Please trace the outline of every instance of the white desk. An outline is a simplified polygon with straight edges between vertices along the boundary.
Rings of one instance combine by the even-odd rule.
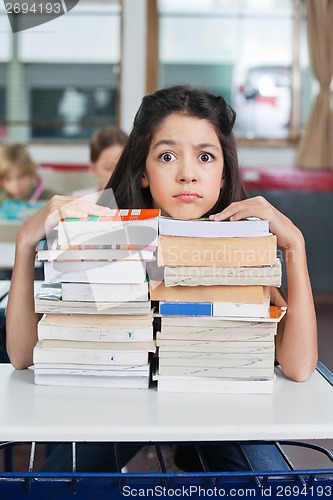
[[[117,390],[105,388],[78,388],[34,386],[32,370],[15,371],[10,365],[0,365],[0,441],[143,441],[189,441],[315,439],[333,438],[333,387],[317,372],[305,383],[296,383],[278,375],[272,395],[195,395],[158,393],[155,389],[143,390]]]

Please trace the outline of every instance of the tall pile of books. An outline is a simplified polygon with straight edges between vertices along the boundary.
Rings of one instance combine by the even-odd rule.
[[[108,216],[85,219],[66,219],[59,222],[58,229],[52,240],[40,242],[37,249],[37,259],[44,262],[45,281],[35,299],[35,311],[44,314],[38,325],[38,338],[33,357],[36,384],[68,386],[89,386],[123,388],[148,388],[150,377],[150,353],[155,352],[155,344],[153,334],[153,318],[146,271],[146,262],[155,259],[159,210],[112,210]]]
[[[277,256],[276,237],[269,232],[268,221],[256,220],[216,222],[204,220],[184,221],[160,217],[159,228],[158,263],[164,267],[164,283],[151,282],[151,299],[158,301],[161,325],[156,337],[158,349],[158,367],[154,376],[158,382],[158,391],[190,392],[235,393],[247,392],[268,393],[272,391],[274,372],[274,339],[278,322],[285,313],[285,308],[270,307],[270,286],[281,286],[281,264]]]

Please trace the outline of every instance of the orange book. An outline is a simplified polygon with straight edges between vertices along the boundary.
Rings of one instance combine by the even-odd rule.
[[[275,264],[277,251],[277,239],[275,235],[259,237],[236,237],[210,238],[182,237],[164,236],[160,235],[158,239],[158,253],[157,257],[159,266],[175,266],[236,267],[271,266]]]
[[[202,285],[194,286],[183,286],[167,287],[162,283],[150,281],[150,300],[180,302],[219,302],[242,303],[255,304],[264,302],[269,294],[269,287],[257,285],[242,286],[234,285],[218,285],[206,286]]]

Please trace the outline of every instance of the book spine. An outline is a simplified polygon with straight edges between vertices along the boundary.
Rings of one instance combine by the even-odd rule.
[[[60,349],[38,349],[34,348],[33,363],[70,363],[115,365],[146,365],[148,361],[148,352],[140,351],[121,352],[111,350],[107,352],[95,351]]]
[[[213,304],[209,303],[205,303],[175,302],[168,302],[160,301],[159,306],[159,311],[161,315],[183,316],[213,316]]]
[[[261,237],[227,238],[205,238],[205,245],[200,244],[200,238],[190,237],[159,236],[158,241],[158,252],[157,257],[159,266],[177,266],[193,267],[193,265],[207,267],[242,267],[273,266],[276,262],[277,240],[275,235]]]
[[[141,328],[125,329],[96,328],[80,327],[70,327],[42,324],[44,325],[38,325],[38,336],[39,340],[50,339],[81,341],[121,342],[134,342],[153,341],[153,327],[140,329]]]
[[[90,216],[87,218],[79,219],[81,218],[66,218],[61,220],[61,222],[78,222],[76,221],[88,222],[92,221],[97,222],[103,222],[126,221],[130,221],[145,220],[158,217],[160,213],[160,209],[110,209],[109,214],[104,216]]]
[[[212,331],[208,329],[198,329],[195,331],[189,333],[180,330],[175,332],[166,330],[161,332],[157,332],[157,339],[162,340],[167,340],[171,339],[178,340],[190,340],[197,341],[195,340],[210,341],[224,341],[222,340],[231,341],[236,340],[247,341],[270,340],[274,338],[274,333],[268,332],[260,332],[244,331],[244,333],[240,332],[234,332],[226,330],[224,331]]]
[[[157,219],[145,219],[147,220],[129,221],[118,221],[106,222],[96,221],[86,222],[82,221],[72,222],[65,221],[59,223],[58,234],[58,244],[71,246],[76,245],[123,245],[130,246],[134,245],[145,246],[157,246]]]
[[[274,368],[273,365],[270,367],[246,367],[242,368],[238,367],[207,367],[203,368],[193,367],[164,367],[159,370],[159,375],[171,375],[175,376],[180,375],[198,377],[218,377],[236,379],[242,378],[253,379],[263,379],[272,378],[274,374]]]
[[[161,315],[178,316],[202,316],[225,317],[252,317],[269,316],[269,304],[249,304],[241,303],[237,304],[229,303],[216,303],[168,302],[161,301],[159,307],[159,311]]]
[[[89,302],[119,302],[130,303],[131,301],[142,302],[146,302],[148,299],[148,282],[142,283],[122,283],[112,284],[104,283],[100,284],[90,283],[61,283],[62,295],[62,300],[68,302],[74,301]]]

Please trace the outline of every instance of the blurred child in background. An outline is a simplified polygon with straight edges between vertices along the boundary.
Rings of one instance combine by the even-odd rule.
[[[49,200],[55,193],[45,188],[42,184],[40,179],[37,174],[37,165],[32,159],[25,145],[22,144],[3,145],[0,150],[0,203],[8,199],[28,201]]]
[[[99,196],[98,192],[103,190],[110,178],[114,170],[128,139],[127,134],[119,128],[111,127],[106,127],[95,132],[90,141],[90,170],[97,180],[97,185],[92,188],[73,191],[73,196],[84,196],[91,195],[88,199],[92,202],[96,202]]]
[[[17,143],[18,144],[4,145],[0,148],[0,206],[2,218],[17,219],[23,219],[32,214],[51,198],[55,193],[43,186],[37,172],[37,165],[32,159],[25,145]]]

